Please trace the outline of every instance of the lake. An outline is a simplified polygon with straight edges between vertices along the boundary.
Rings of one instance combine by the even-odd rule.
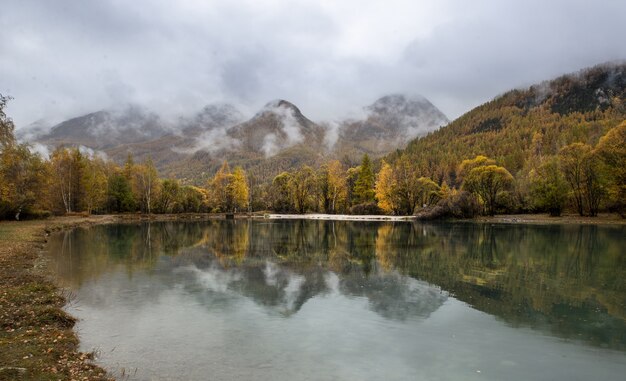
[[[198,222],[167,222],[103,225],[53,234],[48,246],[59,283],[74,295],[66,310],[80,319],[77,328],[83,351],[95,351],[98,364],[122,379],[139,380],[618,380],[626,375],[626,226],[520,225],[477,223],[438,223],[277,220],[219,220]]]

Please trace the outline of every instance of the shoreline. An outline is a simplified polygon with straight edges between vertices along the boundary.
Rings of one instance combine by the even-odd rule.
[[[112,379],[105,370],[92,362],[93,354],[79,352],[79,338],[73,327],[77,320],[62,310],[68,299],[56,282],[46,260],[46,250],[47,236],[53,232],[96,225],[153,221],[196,221],[226,219],[224,214],[186,214],[152,215],[130,214],[89,216],[79,215],[54,217],[43,220],[15,221],[0,221],[0,380],[65,380],[73,379],[107,381]],[[577,215],[566,215],[559,217],[538,214],[502,215],[469,219],[422,221],[413,216],[372,216],[305,214],[256,214],[235,214],[234,219],[365,221],[398,222],[455,222],[478,223],[553,225],[558,224],[601,225],[626,226],[626,220],[615,214],[603,214],[597,217],[581,217]]]
[[[364,215],[349,215],[339,214],[335,215],[327,214],[315,214],[266,214],[262,216],[264,219],[275,220],[317,220],[340,221],[370,221],[393,222],[413,222],[426,223],[449,222],[480,223],[517,224],[534,224],[538,225],[553,224],[565,224],[569,225],[573,224],[588,225],[626,225],[626,219],[622,218],[616,214],[601,214],[596,217],[582,217],[578,215],[571,214],[563,215],[559,217],[552,217],[546,214],[526,214],[483,216],[466,219],[422,219],[417,216]],[[256,216],[252,218],[258,218],[261,216]]]

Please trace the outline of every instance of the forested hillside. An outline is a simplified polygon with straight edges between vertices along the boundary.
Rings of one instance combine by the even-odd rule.
[[[594,146],[606,132],[626,119],[626,105],[624,101],[626,90],[626,64],[610,64],[599,66],[539,84],[524,90],[512,90],[468,112],[445,127],[434,132],[425,137],[412,140],[406,148],[389,155],[387,161],[393,163],[405,155],[419,172],[441,183],[445,181],[453,187],[461,184],[457,178],[459,165],[462,160],[485,154],[517,176],[527,176],[530,170],[546,157],[556,155],[563,146],[578,142]]]

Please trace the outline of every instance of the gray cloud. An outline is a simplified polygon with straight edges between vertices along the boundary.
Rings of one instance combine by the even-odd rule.
[[[128,103],[141,104],[163,114],[175,115],[198,110],[211,102],[230,101],[254,112],[271,99],[282,98],[292,101],[314,120],[332,120],[368,104],[383,94],[402,92],[423,94],[451,118],[513,87],[524,86],[601,62],[626,58],[626,22],[626,4],[622,1],[503,1],[489,0],[469,2],[459,0],[429,1],[393,0],[379,2],[315,0],[149,1],[102,0],[86,2],[66,0],[48,1],[5,0],[0,15],[0,92],[14,96],[8,110],[20,128],[42,118],[53,122],[84,113]]]

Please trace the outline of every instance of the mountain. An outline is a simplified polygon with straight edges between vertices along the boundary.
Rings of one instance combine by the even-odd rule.
[[[431,131],[448,122],[447,118],[424,97],[395,94],[383,97],[365,108],[365,118],[340,122],[336,132],[338,139],[333,145],[330,141],[330,126],[319,124],[306,117],[298,107],[289,101],[280,99],[269,102],[248,120],[234,105],[222,103],[210,104],[191,116],[178,118],[175,122],[167,122],[157,114],[135,106],[129,106],[116,110],[104,110],[71,119],[52,127],[48,133],[42,134],[43,127],[36,126],[24,137],[35,137],[32,142],[52,147],[59,145],[86,147],[103,152],[114,161],[122,163],[130,152],[138,163],[151,158],[163,176],[178,178],[190,183],[202,183],[215,172],[225,159],[232,165],[241,165],[263,181],[271,180],[277,173],[304,165],[316,165],[329,158],[339,158],[351,163],[357,163],[365,152],[376,158],[405,145],[408,140]]]
[[[37,138],[39,143],[55,146],[60,144],[67,145],[80,145],[99,150],[110,148],[123,144],[138,142],[154,139],[167,134],[170,130],[155,113],[151,113],[140,107],[134,106],[128,106],[118,110],[102,110],[65,121],[55,126],[46,134]]]
[[[439,183],[445,181],[450,185],[456,185],[456,175],[458,167],[462,160],[472,158],[478,155],[485,155],[494,159],[518,178],[527,176],[536,161],[556,154],[563,146],[576,142],[580,142],[595,145],[603,134],[626,119],[626,63],[609,63],[570,74],[523,89],[511,90],[482,105],[478,106],[444,127],[423,137],[414,139],[405,148],[387,156],[386,160],[392,163],[405,156],[422,176],[429,176]]]
[[[433,131],[449,122],[446,116],[429,101],[420,95],[409,96],[401,94],[391,94],[377,100],[371,105],[365,108],[367,114],[364,120],[345,121],[340,128],[336,151],[360,155],[367,153],[373,156],[380,156],[399,148],[404,147],[408,141],[416,137],[421,136]]]
[[[177,162],[172,162],[163,169],[167,175],[191,181],[208,178],[221,164],[224,159],[233,165],[240,165],[252,172],[262,181],[270,180],[279,172],[297,167],[304,164],[315,165],[323,159],[325,129],[304,116],[297,106],[285,100],[275,100],[267,104],[249,120],[244,122],[209,134],[204,149],[198,149],[189,157]]]

